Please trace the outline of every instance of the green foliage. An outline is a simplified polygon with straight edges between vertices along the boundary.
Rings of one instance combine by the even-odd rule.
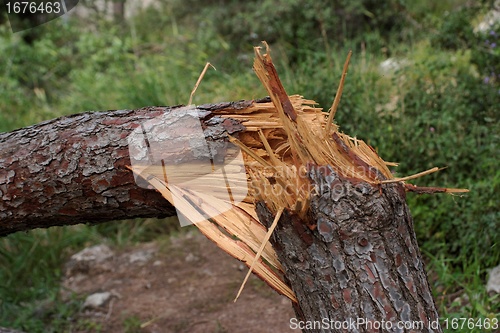
[[[431,38],[431,42],[434,47],[450,50],[456,50],[471,49],[471,63],[476,65],[479,73],[484,76],[484,82],[498,86],[500,79],[500,22],[496,22],[494,25],[489,27],[484,31],[473,32],[473,27],[471,21],[472,16],[483,8],[479,6],[468,8],[463,8],[448,14],[446,20],[443,20],[438,33]]]
[[[126,318],[123,323],[125,333],[140,333],[141,331],[141,319],[135,316],[131,316],[131,317]]]
[[[193,16],[203,31],[212,31],[212,39],[223,38],[232,51],[236,53],[246,53],[255,45],[264,40],[271,44],[279,43],[287,47],[287,56],[290,64],[298,64],[304,60],[304,52],[320,48],[328,51],[335,45],[352,44],[372,35],[382,36],[384,40],[376,39],[380,46],[386,44],[390,36],[395,36],[399,40],[404,37],[402,30],[407,24],[406,16],[399,14],[406,9],[400,0],[377,1],[371,0],[359,0],[351,1],[339,0],[331,1],[325,0],[315,1],[282,0],[250,1],[240,2],[227,0],[214,2],[209,1],[191,0],[189,1],[175,1],[173,5],[173,11],[188,20],[193,22]],[[192,8],[197,8],[197,14],[193,15]]]
[[[454,318],[464,318],[464,313],[468,313],[467,318],[484,321],[495,319],[500,311],[500,304],[498,301],[498,295],[488,295],[483,286],[486,273],[486,269],[479,264],[481,260],[477,260],[478,251],[473,252],[470,263],[456,258],[435,257],[432,253],[424,251],[425,255],[432,259],[431,263],[428,269],[436,274],[438,278],[433,283],[432,288],[435,292],[435,297],[438,301],[438,310],[442,317],[441,322],[443,323],[444,319],[448,319],[448,329],[443,326],[445,332],[457,332],[470,333],[494,332],[497,330],[480,327],[473,329],[466,327],[460,329],[452,328],[451,321]],[[460,271],[455,268],[457,265],[461,266]]]
[[[431,37],[432,46],[452,50],[456,50],[470,47],[470,42],[474,39],[473,28],[470,19],[474,16],[470,14],[474,10],[470,8],[460,8],[462,9],[450,13],[446,13],[446,15],[437,34]]]
[[[498,22],[485,31],[478,34],[473,49],[472,47],[471,62],[477,66],[478,70],[484,77],[484,83],[499,87],[500,85],[500,22]]]
[[[162,235],[167,235],[174,234],[181,231],[178,219],[174,217],[163,219],[137,219],[133,220],[117,221],[99,224],[92,227],[99,236],[112,242],[112,244],[120,247],[140,242],[148,242],[157,239]]]
[[[474,250],[478,248],[483,263],[491,267],[498,261],[498,253],[492,256],[493,248],[500,241],[495,235],[498,228],[498,209],[494,203],[494,193],[499,191],[499,174],[495,165],[499,136],[498,116],[495,110],[499,100],[498,91],[493,86],[486,84],[469,70],[470,65],[460,62],[459,54],[439,61],[427,59],[413,68],[412,73],[405,74],[415,76],[411,86],[416,85],[419,89],[408,87],[404,93],[404,104],[405,116],[412,120],[412,131],[408,128],[397,136],[401,139],[402,152],[414,150],[417,154],[409,154],[405,159],[405,169],[411,173],[428,168],[433,165],[448,166],[448,170],[431,178],[434,184],[438,183],[450,187],[460,186],[469,188],[471,192],[463,199],[439,198],[412,198],[414,217],[417,221],[421,219],[426,227],[421,239],[430,240],[429,244],[438,244],[444,241],[451,257],[460,255],[466,261]]]
[[[77,227],[42,230],[36,230],[29,233],[17,233],[0,239],[0,264],[3,268],[0,272],[0,279],[2,283],[0,287],[0,326],[18,327],[31,332],[50,332],[49,328],[53,327],[56,332],[62,318],[78,311],[78,299],[63,304],[58,301],[57,293],[61,275],[61,263],[66,260],[71,252],[89,242],[98,239],[96,234],[82,226]]]

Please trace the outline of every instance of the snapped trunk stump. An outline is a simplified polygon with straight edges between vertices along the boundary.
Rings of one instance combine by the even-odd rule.
[[[318,191],[312,196],[307,221],[289,212],[282,216],[270,240],[284,268],[285,276],[299,302],[293,304],[298,320],[303,322],[305,332],[441,332],[436,309],[413,228],[413,224],[405,198],[405,189],[400,183],[375,186],[362,182],[356,183],[340,177],[329,167],[313,167],[308,174]],[[269,226],[274,217],[262,201],[257,204],[258,217]],[[406,330],[397,330],[398,323],[407,326]],[[315,222],[317,227],[312,230],[307,225]],[[307,328],[307,323],[315,323],[317,327]]]

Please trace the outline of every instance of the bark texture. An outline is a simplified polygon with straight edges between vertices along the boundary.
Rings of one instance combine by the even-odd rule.
[[[137,186],[132,173],[127,167],[131,165],[127,138],[131,132],[147,121],[171,112],[175,113],[177,107],[148,107],[136,110],[122,110],[103,112],[89,112],[55,119],[7,133],[0,133],[0,209],[0,237],[15,232],[36,228],[92,222],[97,223],[106,221],[144,217],[163,217],[176,215],[175,209],[157,192]],[[208,139],[216,143],[223,149],[227,133],[232,134],[245,129],[238,122],[220,118],[212,114],[212,110],[237,108],[247,106],[251,101],[232,103],[223,103],[198,106],[201,124]],[[154,136],[149,143],[154,144]]]
[[[405,198],[405,190],[401,184],[389,184],[376,186],[350,179],[342,179],[329,167],[311,167],[308,176],[315,186],[316,194],[311,197],[309,221],[300,220],[296,215],[285,214],[281,218],[271,240],[281,262],[285,268],[285,275],[299,301],[294,307],[298,320],[311,323],[316,321],[316,327],[305,327],[304,332],[442,332],[438,322],[438,317],[414,231],[413,224]],[[257,208],[259,218],[269,226],[274,219],[264,202],[259,202]],[[398,322],[408,326],[403,329],[398,328]],[[334,325],[345,325],[337,329]],[[326,327],[325,318],[330,326]],[[307,225],[316,225],[312,229]]]
[[[414,232],[412,220],[405,199],[405,188],[399,183],[372,185],[359,180],[340,177],[331,167],[308,165],[307,175],[314,188],[310,198],[308,216],[304,219],[287,212],[282,215],[271,241],[285,270],[285,278],[297,296],[298,302],[293,305],[304,332],[442,332]],[[138,186],[130,169],[129,136],[135,130],[140,128],[146,137],[144,123],[166,114],[176,121],[178,107],[149,107],[144,109],[86,113],[56,119],[8,133],[0,133],[0,237],[13,232],[43,227],[90,222],[94,223],[139,217],[160,217],[175,215],[175,209],[157,192]],[[218,115],[216,111],[245,109],[254,103],[271,101],[266,99],[259,101],[249,101],[203,105],[196,108],[206,140],[211,142],[209,146],[224,155],[228,139],[226,134],[237,135],[246,129],[239,121]],[[177,132],[152,126],[154,135],[144,140],[147,147],[167,141],[175,142]],[[265,202],[259,202],[256,207],[260,220],[269,227],[274,219]],[[174,161],[187,155],[164,152],[159,158]],[[176,131],[189,131],[192,129],[175,126]],[[410,326],[400,328],[397,323]]]

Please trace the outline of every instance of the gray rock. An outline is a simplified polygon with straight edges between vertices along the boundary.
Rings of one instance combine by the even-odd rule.
[[[25,333],[25,332],[9,328],[0,327],[0,333]]]
[[[486,285],[486,290],[488,293],[491,292],[498,294],[500,294],[500,265],[498,265],[491,270],[489,274],[489,278]]]
[[[198,261],[199,258],[192,253],[189,253],[185,258],[185,262],[191,263],[197,261]]]
[[[496,0],[492,10],[489,11],[478,24],[474,27],[474,31],[475,33],[486,32],[493,27],[496,23],[500,21],[500,0]]]
[[[98,308],[105,304],[110,298],[112,293],[108,292],[103,292],[101,293],[95,293],[87,297],[84,303],[84,308]]]
[[[379,69],[382,74],[391,74],[402,68],[407,66],[411,64],[410,63],[407,59],[403,59],[389,58],[379,64]]]
[[[107,246],[103,244],[97,245],[86,248],[72,256],[65,266],[65,274],[68,276],[72,276],[79,273],[82,274],[87,274],[90,270],[94,268],[103,266],[103,263],[114,255],[113,251]]]
[[[75,254],[70,259],[81,262],[95,261],[93,262],[101,262],[113,256],[113,251],[106,245],[102,244],[86,248],[79,252]]]
[[[133,264],[134,263],[144,263],[148,261],[152,258],[155,251],[150,249],[148,250],[140,250],[129,254],[129,263]]]

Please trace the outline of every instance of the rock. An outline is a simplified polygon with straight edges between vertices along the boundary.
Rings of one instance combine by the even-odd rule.
[[[0,333],[23,333],[25,332],[21,331],[9,328],[0,327]]]
[[[130,254],[129,257],[129,263],[144,263],[148,261],[152,258],[154,252],[155,251],[150,249],[148,250],[141,250]]]
[[[113,256],[113,251],[106,245],[102,244],[86,248],[83,250],[75,254],[71,258],[71,260],[82,261],[88,261],[101,262]]]
[[[83,307],[86,308],[98,308],[105,304],[110,298],[112,293],[108,292],[103,292],[101,293],[95,293],[91,295],[88,296],[85,301]]]
[[[486,290],[489,294],[491,292],[493,293],[500,294],[500,265],[498,265],[491,270],[489,274],[489,278],[486,285]]]
[[[192,253],[189,253],[185,258],[185,262],[191,263],[197,261],[198,261],[199,258]]]
[[[391,74],[404,67],[410,65],[410,62],[406,59],[389,58],[379,64],[379,69],[382,74]]]
[[[474,28],[474,33],[486,32],[493,27],[496,23],[500,21],[500,0],[496,0],[492,10],[489,11],[484,17]]]
[[[106,245],[102,244],[101,245],[97,245],[86,248],[79,252],[71,256],[70,260],[65,264],[66,271],[66,275],[69,276],[73,275],[76,273],[88,273],[91,267],[102,263],[114,255],[113,251]]]

